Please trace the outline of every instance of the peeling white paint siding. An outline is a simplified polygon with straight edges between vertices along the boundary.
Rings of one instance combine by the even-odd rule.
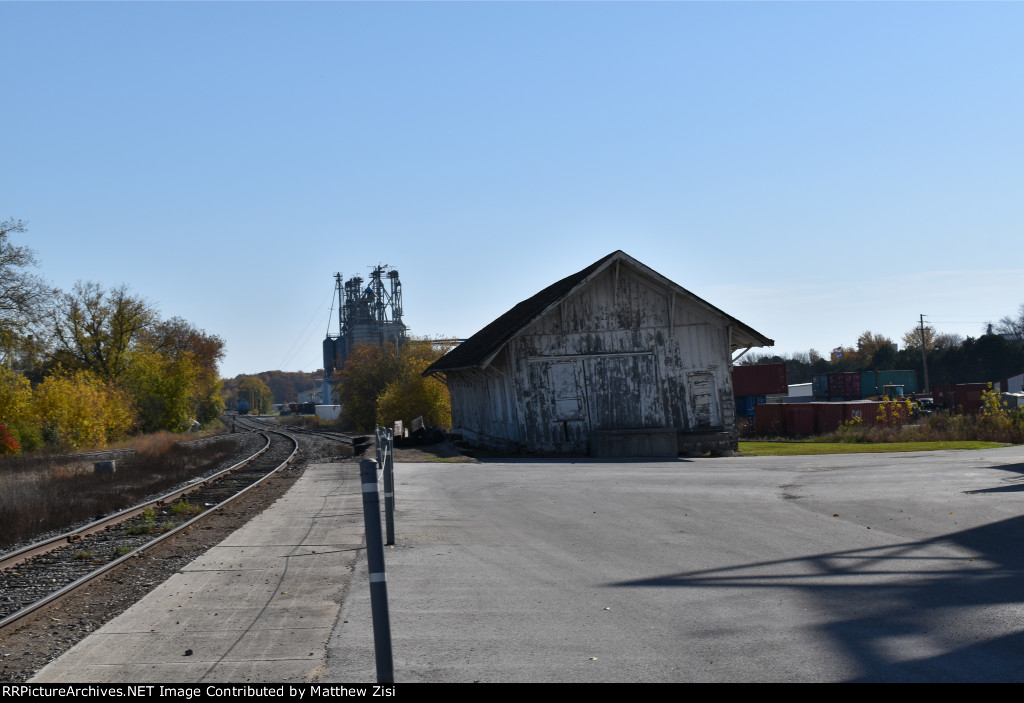
[[[590,429],[672,428],[686,430],[712,426],[733,428],[729,338],[726,321],[663,284],[625,266],[608,268],[512,338],[487,369],[449,372],[448,383],[452,394],[453,424],[488,438],[521,442],[544,451],[586,451]]]
[[[511,384],[506,365],[506,352],[502,351],[486,369],[471,369],[447,374],[447,383],[451,398],[453,428],[471,440],[487,439],[499,443],[514,444],[520,442],[520,425],[517,415],[517,408],[511,393]]]

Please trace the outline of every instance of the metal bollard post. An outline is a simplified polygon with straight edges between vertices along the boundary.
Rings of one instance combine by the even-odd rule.
[[[377,462],[372,459],[360,460],[360,472],[362,488],[367,554],[369,574],[372,618],[378,683],[394,683],[392,646],[387,595],[384,554],[380,520],[380,506],[377,473]]]
[[[382,431],[380,426],[376,426],[375,431],[375,440],[376,458],[379,467],[383,465],[382,446],[382,439],[383,441]]]
[[[393,440],[393,435],[388,429],[383,431],[387,441],[387,452],[384,460],[383,471],[385,506],[386,545],[395,545],[394,506],[394,490],[393,453],[394,449]]]

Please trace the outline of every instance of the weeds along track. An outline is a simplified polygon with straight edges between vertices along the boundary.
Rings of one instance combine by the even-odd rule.
[[[251,454],[266,441],[263,437],[246,432],[187,441],[169,434],[147,436],[138,444],[138,448],[113,452],[0,460],[0,555],[142,503],[213,474]],[[117,470],[96,471],[96,462],[115,460]]]
[[[69,594],[89,581],[221,509],[228,503],[287,465],[298,452],[298,441],[287,433],[272,430],[259,432],[266,442],[256,453],[231,467],[197,482],[69,532],[0,557],[0,632],[37,610]],[[252,424],[240,422],[241,427],[251,430]]]

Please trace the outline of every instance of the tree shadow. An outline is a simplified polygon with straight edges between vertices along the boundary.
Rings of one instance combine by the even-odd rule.
[[[1017,478],[1009,479],[1003,479],[1006,485],[990,488],[964,492],[970,494],[1000,493],[1024,491],[1024,463],[1016,463],[1018,464],[996,465],[989,468],[998,469],[998,470],[1015,472],[1021,475]]]
[[[613,584],[618,587],[784,589],[815,598],[824,616],[818,631],[841,647],[859,672],[851,681],[1005,682],[1024,679],[1024,515],[926,540],[686,572]]]

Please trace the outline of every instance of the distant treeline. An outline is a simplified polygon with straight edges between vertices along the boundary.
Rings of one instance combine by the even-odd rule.
[[[996,381],[1024,372],[1024,344],[1021,339],[1010,334],[991,333],[965,339],[949,335],[929,341],[927,356],[929,385]],[[915,370],[923,383],[924,365],[920,344],[905,346],[898,350],[893,342],[867,332],[862,335],[858,347],[844,347],[825,358],[813,350],[788,356],[751,352],[740,360],[739,364],[785,363],[788,384],[810,383],[815,375],[846,371]]]
[[[248,379],[257,378],[270,390],[273,404],[296,402],[300,392],[313,390],[320,387],[323,374],[323,369],[313,372],[289,372],[277,370],[260,372],[255,374],[242,374],[223,382],[225,402],[229,410],[236,409],[239,387]]]

